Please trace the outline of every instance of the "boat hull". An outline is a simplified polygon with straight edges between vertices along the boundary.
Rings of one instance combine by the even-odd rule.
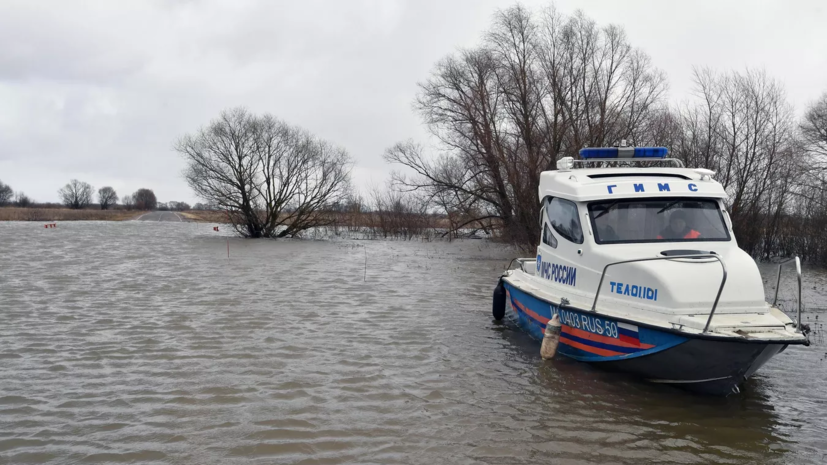
[[[654,382],[668,384],[695,392],[714,395],[726,395],[738,392],[740,384],[771,358],[785,348],[786,344],[753,341],[745,342],[690,336],[662,330],[578,309],[551,304],[517,288],[504,280],[508,304],[517,323],[534,337],[542,340],[546,323],[556,313],[563,324],[557,353],[576,360],[590,363],[605,369],[629,373]]]

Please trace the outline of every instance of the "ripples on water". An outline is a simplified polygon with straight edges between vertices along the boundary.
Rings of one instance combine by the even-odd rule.
[[[824,343],[808,348],[790,347],[747,383],[744,394],[722,400],[694,396],[666,387],[644,384],[567,360],[541,361],[538,343],[513,326],[491,321],[490,296],[497,277],[514,251],[478,240],[449,243],[356,241],[247,241],[230,238],[231,259],[226,258],[226,242],[207,225],[133,222],[129,223],[61,223],[57,229],[40,229],[32,223],[0,223],[0,463],[98,463],[102,462],[213,463],[485,463],[494,464],[563,463],[823,463],[827,458],[827,355]],[[810,306],[818,305],[825,274],[811,271],[805,284]]]

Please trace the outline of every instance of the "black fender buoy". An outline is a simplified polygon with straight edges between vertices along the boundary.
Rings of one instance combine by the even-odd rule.
[[[492,309],[493,317],[497,320],[501,320],[505,317],[506,297],[506,292],[501,278],[494,290],[493,295],[493,302]]]

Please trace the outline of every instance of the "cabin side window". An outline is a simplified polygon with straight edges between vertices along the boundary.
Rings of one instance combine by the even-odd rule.
[[[578,212],[577,207],[575,203],[564,199],[557,198],[553,198],[546,203],[546,213],[553,229],[564,238],[576,244],[582,244],[584,239]]]
[[[541,202],[540,224],[542,228],[542,242],[547,245],[553,248],[557,248],[558,242],[557,238],[553,234],[550,228],[550,224],[549,220],[547,216],[547,208],[550,198],[547,198]]]
[[[557,239],[552,233],[548,223],[544,221],[543,230],[543,234],[542,239],[544,244],[551,246],[552,248],[556,248],[558,243]]]

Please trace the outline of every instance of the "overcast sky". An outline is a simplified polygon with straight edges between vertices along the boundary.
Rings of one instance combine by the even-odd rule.
[[[57,189],[74,177],[100,187],[111,184],[121,195],[146,187],[154,189],[160,201],[198,201],[181,178],[182,159],[170,149],[176,137],[206,124],[224,108],[242,104],[256,112],[268,112],[347,148],[357,163],[352,175],[358,186],[383,183],[390,169],[380,158],[385,148],[400,140],[427,136],[411,106],[419,83],[427,78],[436,61],[459,48],[478,44],[495,11],[515,3],[508,0],[469,0],[227,1],[195,0],[160,1],[65,1],[3,0],[0,4],[0,180],[38,201],[57,201]],[[762,68],[784,83],[798,114],[827,88],[827,6],[825,1],[710,1],[556,0],[559,11],[569,14],[579,8],[600,24],[617,23],[625,28],[632,45],[643,49],[670,78],[669,100],[679,102],[690,98],[692,66],[706,66],[720,70]],[[530,8],[546,7],[548,1],[523,1]]]

